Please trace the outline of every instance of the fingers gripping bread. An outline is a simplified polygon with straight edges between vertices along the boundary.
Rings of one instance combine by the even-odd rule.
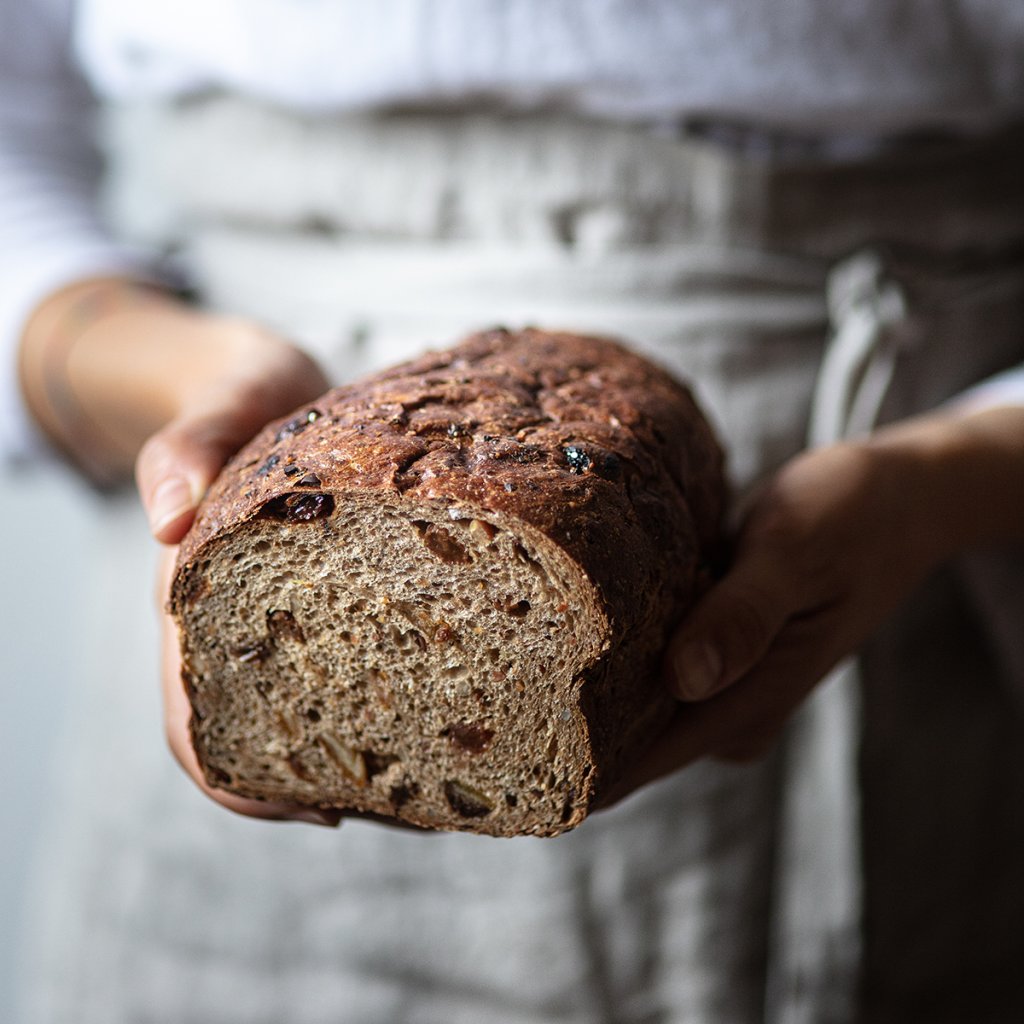
[[[179,553],[170,603],[181,633],[184,683],[192,701],[192,740],[209,783],[249,797],[355,809],[429,827],[508,835],[553,835],[580,824],[601,791],[672,711],[656,671],[669,631],[695,597],[705,559],[717,539],[723,499],[721,452],[688,392],[665,373],[612,341],[530,330],[514,333],[496,330],[334,391],[288,420],[272,424],[234,457],[212,489]]]

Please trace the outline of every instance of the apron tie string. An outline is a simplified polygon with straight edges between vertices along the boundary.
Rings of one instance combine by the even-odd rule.
[[[837,266],[830,275],[827,290],[827,301],[833,333],[822,361],[813,397],[807,443],[814,447],[865,435],[874,427],[892,378],[899,353],[906,343],[908,333],[893,329],[907,318],[907,305],[902,289],[885,275],[880,257],[875,252],[863,252],[849,258]]]
[[[850,657],[834,668],[794,718],[788,738],[781,837],[778,913],[775,938],[779,969],[771,973],[768,1019],[773,1024],[846,1024],[854,1019],[861,944],[861,870],[857,761],[859,730],[859,679],[856,658]],[[886,276],[881,258],[874,252],[861,252],[836,265],[828,278],[827,297],[832,333],[823,356],[812,401],[807,440],[811,448],[869,434],[876,422],[909,332],[898,330],[907,318],[907,303],[901,287]]]

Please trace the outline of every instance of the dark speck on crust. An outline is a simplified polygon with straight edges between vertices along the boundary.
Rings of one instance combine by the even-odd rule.
[[[264,463],[259,468],[256,472],[256,476],[261,477],[266,477],[280,461],[280,456],[275,454],[268,457]]]
[[[591,466],[592,462],[590,457],[582,448],[575,446],[567,446],[563,450],[570,473],[579,474],[585,473]]]
[[[300,433],[317,420],[323,414],[318,410],[314,408],[304,413],[297,416],[290,420],[281,427],[275,436],[275,440],[279,442],[290,436]]]
[[[621,462],[617,455],[613,453],[606,453],[601,460],[601,470],[603,475],[613,480],[617,480],[620,476],[622,471]]]

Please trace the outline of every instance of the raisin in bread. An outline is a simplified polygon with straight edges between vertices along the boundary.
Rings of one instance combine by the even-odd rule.
[[[724,493],[721,451],[689,392],[665,372],[610,340],[530,330],[494,330],[329,393],[291,418],[269,426],[226,465],[181,547],[169,605],[180,626],[184,682],[193,707],[192,740],[209,783],[245,796],[383,815],[424,827],[504,835],[553,835],[574,827],[673,710],[657,670],[668,635],[706,581],[708,558],[718,540]]]

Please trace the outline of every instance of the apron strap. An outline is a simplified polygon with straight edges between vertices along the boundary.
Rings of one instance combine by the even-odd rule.
[[[866,434],[874,427],[893,374],[897,358],[910,335],[893,328],[907,318],[907,304],[901,287],[885,275],[880,255],[867,251],[855,255],[836,266],[830,275],[827,290],[829,314],[834,330],[822,361],[813,397],[808,435],[808,445],[815,447]]]
[[[859,734],[859,677],[856,659],[851,657],[832,670],[793,720],[789,736],[781,830],[775,949],[778,962],[768,995],[768,1020],[776,1024],[844,1024],[854,1019],[861,948],[860,928],[862,896],[857,762]],[[880,255],[867,250],[839,263],[830,274],[827,289],[832,334],[821,363],[812,402],[807,445],[822,446],[869,433],[875,424],[909,333],[897,329],[907,318],[907,302],[900,286],[886,276]]]

